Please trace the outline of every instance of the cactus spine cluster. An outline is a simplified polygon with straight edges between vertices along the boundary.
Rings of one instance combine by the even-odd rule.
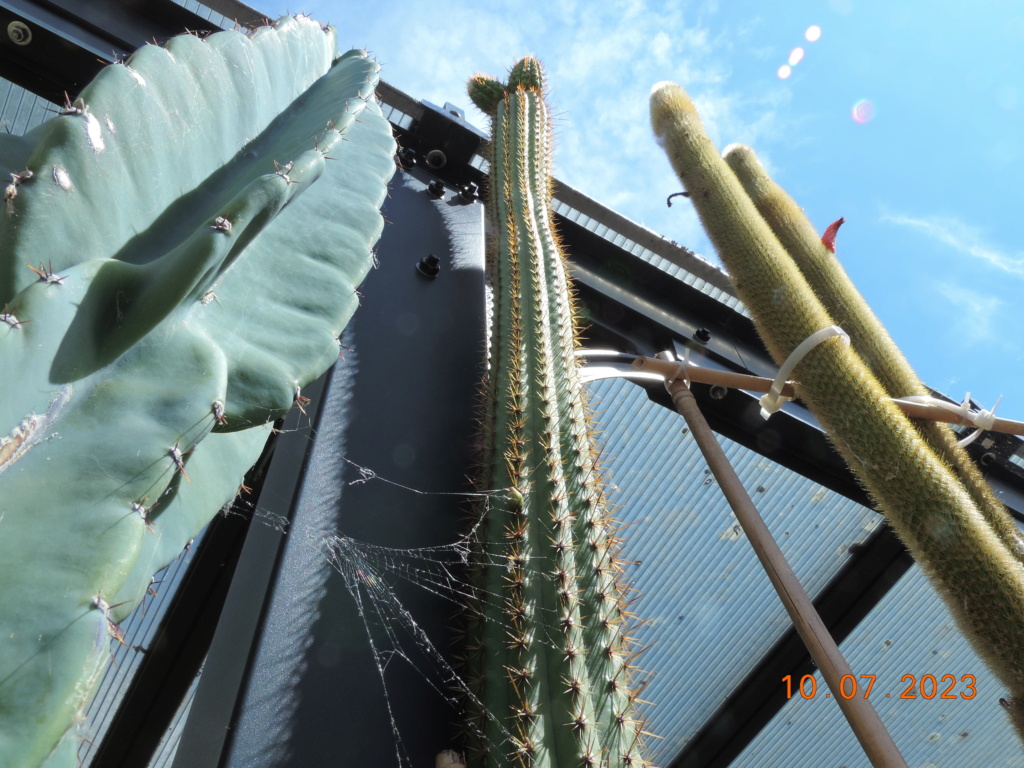
[[[300,16],[252,31],[174,37],[166,46],[147,46],[122,63],[108,67],[53,119],[23,137],[0,136],[0,167],[12,173],[0,222],[0,446],[0,752],[0,766],[74,766],[77,743],[91,735],[77,728],[108,659],[117,624],[145,594],[153,572],[170,562],[233,495],[266,441],[272,422],[300,401],[300,391],[338,359],[338,338],[358,303],[355,289],[373,262],[372,249],[384,225],[379,210],[394,166],[391,130],[373,99],[380,67],[361,50],[338,56],[335,30]]]
[[[810,226],[796,206],[780,198],[744,149],[732,149],[723,160],[706,134],[691,99],[677,84],[659,83],[651,94],[651,124],[684,186],[769,351],[780,364],[799,343],[818,330],[837,323],[847,326],[853,341],[852,349],[832,339],[814,348],[796,369],[797,391],[937,589],[973,647],[1010,690],[1009,713],[1019,735],[1024,738],[1024,577],[1018,540],[1007,518],[975,472],[950,448],[948,435],[936,437],[945,427],[920,429],[886,399],[890,394],[905,395],[920,387],[906,365],[895,359],[889,339],[881,335],[877,322],[867,317],[847,279],[828,263],[833,256],[814,246]]]
[[[468,629],[467,664],[471,678],[470,764],[497,766],[642,766],[641,725],[631,714],[636,695],[630,688],[629,642],[623,631],[625,613],[615,539],[596,466],[596,453],[588,426],[588,410],[577,368],[574,315],[563,256],[553,230],[550,209],[550,135],[540,63],[528,57],[513,66],[507,84],[479,75],[469,82],[470,97],[492,120],[488,208],[492,229],[486,270],[492,293],[487,375],[483,395],[483,487],[507,490],[492,496],[480,533],[481,561],[476,605]]]

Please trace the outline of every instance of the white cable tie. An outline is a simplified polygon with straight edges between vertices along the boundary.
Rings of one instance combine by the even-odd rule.
[[[962,403],[956,404],[930,396],[908,396],[894,400],[897,402],[903,401],[940,407],[955,414],[976,427],[975,431],[966,437],[958,441],[960,446],[965,447],[975,441],[983,432],[992,430],[995,425],[996,419],[995,411],[1002,399],[1002,395],[997,399],[996,403],[991,410],[981,409],[973,412],[970,407],[970,395],[968,391]]]
[[[676,369],[673,375],[665,378],[664,385],[667,392],[672,396],[671,384],[677,379],[682,378],[687,389],[691,388],[691,382],[688,373],[690,364],[690,349],[687,345],[684,352],[684,356],[682,361],[677,361]]]
[[[995,425],[996,419],[995,411],[1001,400],[1001,396],[992,410],[981,409],[974,417],[974,424],[980,429],[984,431],[991,431]]]
[[[957,442],[964,447],[974,442],[984,431],[989,431],[994,427],[996,419],[995,411],[1002,399],[1001,394],[991,410],[981,409],[970,414],[969,418],[977,429],[970,435]],[[965,405],[969,400],[969,395],[965,400]]]
[[[664,376],[663,383],[666,391],[671,395],[672,393],[671,386],[674,381],[683,376],[685,381],[685,368],[683,363],[678,362],[674,373],[669,376]]]
[[[780,394],[793,371],[806,354],[819,344],[828,339],[835,336],[841,337],[844,346],[849,346],[850,340],[848,335],[840,326],[833,325],[818,331],[812,334],[795,348],[781,367],[768,392],[760,398],[759,402],[761,406],[760,414],[765,421],[774,413],[781,409],[783,403],[791,399]]]

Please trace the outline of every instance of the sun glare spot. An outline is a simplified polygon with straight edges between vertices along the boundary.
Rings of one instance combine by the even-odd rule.
[[[801,47],[796,47],[791,52],[788,59],[788,63],[791,67],[795,66],[803,60],[805,53],[804,49]]]
[[[784,80],[790,77],[792,73],[792,69],[790,65],[784,64],[777,69],[777,75],[780,79]]]
[[[821,28],[817,25],[811,25],[805,32],[805,39],[809,42],[814,42],[820,39],[821,33]]]
[[[860,124],[865,124],[869,122],[873,119],[875,111],[873,103],[866,99],[862,99],[854,104],[852,111],[852,117],[854,121]]]

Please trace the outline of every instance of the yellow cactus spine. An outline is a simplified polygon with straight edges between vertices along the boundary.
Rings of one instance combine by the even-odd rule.
[[[921,381],[834,255],[834,249],[824,244],[811,223],[797,204],[767,173],[751,148],[736,143],[726,148],[723,157],[764,219],[798,267],[823,306],[850,336],[854,348],[891,397],[927,396],[932,393]],[[924,439],[941,459],[948,463],[1005,545],[1021,559],[1024,549],[1015,525],[1003,504],[999,502],[975,465],[947,425],[927,420],[913,422]]]

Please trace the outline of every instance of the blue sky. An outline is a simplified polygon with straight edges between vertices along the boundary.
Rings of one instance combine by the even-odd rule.
[[[338,28],[340,46],[368,48],[382,62],[384,79],[416,98],[466,107],[471,121],[486,129],[486,120],[471,108],[463,83],[478,71],[501,76],[514,61],[530,52],[546,65],[555,124],[556,176],[595,199],[714,260],[714,253],[691,210],[682,203],[667,209],[664,197],[680,188],[652,135],[646,110],[653,83],[672,79],[691,92],[717,146],[747,142],[821,230],[840,215],[846,218],[836,254],[926,383],[958,399],[967,391],[988,408],[1003,394],[999,415],[1024,420],[1024,345],[1020,315],[1024,285],[1024,248],[1021,243],[1024,166],[1024,10],[1010,0],[993,0],[973,7],[952,2],[836,0],[774,4],[744,0],[658,3],[633,0],[530,2],[387,0],[359,4],[337,0],[249,0],[268,15],[303,11]],[[787,79],[777,74],[798,45],[805,53]],[[871,101],[871,120],[854,121],[854,105]],[[820,40],[808,43],[804,33],[813,24],[821,28]]]

